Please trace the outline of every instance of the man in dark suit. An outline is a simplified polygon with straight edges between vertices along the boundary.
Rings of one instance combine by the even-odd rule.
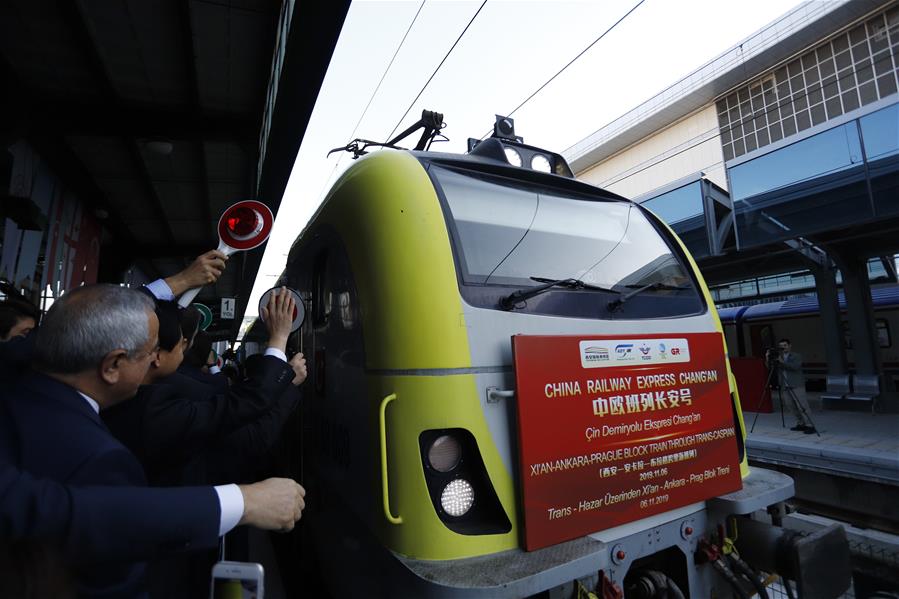
[[[82,287],[65,294],[48,314],[36,341],[33,363],[38,372],[24,377],[12,392],[9,405],[19,442],[18,453],[21,467],[32,474],[66,483],[87,485],[145,486],[146,480],[142,467],[132,454],[108,432],[99,417],[99,411],[121,402],[134,394],[157,351],[158,325],[151,302],[142,295],[128,289],[109,286]],[[80,594],[93,597],[140,596],[145,586],[143,563],[132,563],[101,568],[81,568],[77,575]]]
[[[72,558],[83,563],[114,560],[129,561],[146,558],[176,549],[212,547],[218,540],[219,500],[212,487],[159,490],[111,487],[76,487],[64,485],[52,480],[37,479],[16,469],[19,442],[4,401],[0,401],[0,541],[36,540],[57,546]],[[171,505],[179,505],[184,509],[172,512]]]
[[[110,434],[99,418],[98,411],[120,403],[135,393],[157,352],[158,324],[151,299],[135,291],[111,285],[95,285],[70,291],[57,301],[45,318],[35,344],[34,365],[36,372],[26,376],[12,389],[7,398],[16,445],[14,452],[17,466],[32,475],[74,485],[142,486],[146,484],[144,472],[136,458]],[[143,563],[78,568],[76,576],[80,595],[90,597],[131,597],[144,596]],[[253,512],[265,504],[247,496],[248,488],[228,485],[214,488],[220,503],[219,535],[241,521],[251,522],[259,517]],[[124,527],[118,534],[127,537],[134,531]],[[295,503],[294,515],[298,518],[302,499]],[[171,505],[172,510],[178,511],[183,506]]]
[[[28,539],[47,542],[60,548],[69,559],[78,564],[91,564],[143,560],[176,551],[210,548],[217,544],[220,534],[221,507],[218,495],[212,486],[164,488],[65,485],[52,480],[35,478],[5,463],[0,463],[0,543]],[[302,506],[302,496],[287,479],[269,479],[262,482],[240,486],[245,506],[240,523],[272,530],[289,530],[295,521],[297,505]]]
[[[184,360],[178,368],[177,372],[214,388],[217,393],[227,393],[229,386],[228,379],[211,361],[213,354],[211,347],[212,342],[210,336],[203,331],[199,331],[195,337],[194,341],[184,355]]]
[[[271,315],[267,322],[270,333],[269,346],[257,367],[248,372],[248,377],[221,395],[204,385],[175,372],[182,360],[186,342],[180,327],[180,314],[176,304],[169,301],[156,301],[156,313],[159,323],[160,349],[154,358],[134,400],[104,411],[103,418],[113,434],[137,456],[145,468],[153,484],[169,484],[181,482],[176,476],[191,457],[238,428],[255,420],[267,413],[288,388],[297,375],[292,365],[286,361],[284,352],[291,325],[294,304],[288,290],[273,295],[269,308]]]

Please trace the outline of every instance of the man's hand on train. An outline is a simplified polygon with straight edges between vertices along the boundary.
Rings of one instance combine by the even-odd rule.
[[[262,316],[269,333],[268,347],[278,349],[282,352],[286,353],[287,340],[291,330],[294,314],[296,307],[291,293],[286,287],[282,287],[279,291],[271,294],[267,304],[262,310]]]
[[[187,268],[176,274],[166,278],[165,280],[175,296],[179,296],[187,290],[215,283],[225,269],[225,264],[228,258],[225,254],[218,250],[212,250],[197,257]]]
[[[289,364],[293,368],[295,375],[292,381],[293,385],[298,386],[304,382],[307,377],[307,370],[306,361],[303,353],[298,353],[290,359]]]
[[[248,524],[261,529],[287,531],[291,530],[300,518],[305,505],[304,499],[305,491],[303,487],[291,479],[281,478],[270,478],[260,482],[247,485],[238,485],[244,500],[244,512],[239,524]]]

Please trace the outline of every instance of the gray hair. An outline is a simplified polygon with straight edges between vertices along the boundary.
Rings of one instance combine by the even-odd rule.
[[[154,312],[154,303],[148,296],[135,290],[114,285],[102,284],[81,287],[68,292],[55,302],[44,318],[38,330],[34,350],[34,364],[39,370],[59,374],[76,374],[98,366],[106,355],[113,350],[124,349],[130,358],[149,341],[148,312]]]

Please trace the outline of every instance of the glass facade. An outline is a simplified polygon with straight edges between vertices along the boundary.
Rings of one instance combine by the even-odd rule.
[[[716,103],[724,157],[727,161],[894,94],[899,86],[899,9],[895,6],[846,31],[833,37],[784,65],[730,94]]]
[[[734,206],[739,248],[746,248],[861,223],[882,215],[899,213],[899,198],[896,193],[899,168],[899,105],[894,104],[855,120],[837,126],[728,169],[731,196]]]
[[[895,214],[899,213],[899,104],[895,104],[887,108],[866,116],[859,120],[863,141],[875,212],[879,215]]]
[[[642,202],[641,205],[647,208],[668,224],[678,235],[695,258],[710,256],[710,246],[706,224],[701,181],[698,180],[673,190]]]

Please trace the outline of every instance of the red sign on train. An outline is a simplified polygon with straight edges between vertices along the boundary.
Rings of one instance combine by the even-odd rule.
[[[718,332],[604,337],[548,336],[513,336],[515,364],[526,549],[532,550],[654,515],[742,488],[735,429],[721,336]]]

